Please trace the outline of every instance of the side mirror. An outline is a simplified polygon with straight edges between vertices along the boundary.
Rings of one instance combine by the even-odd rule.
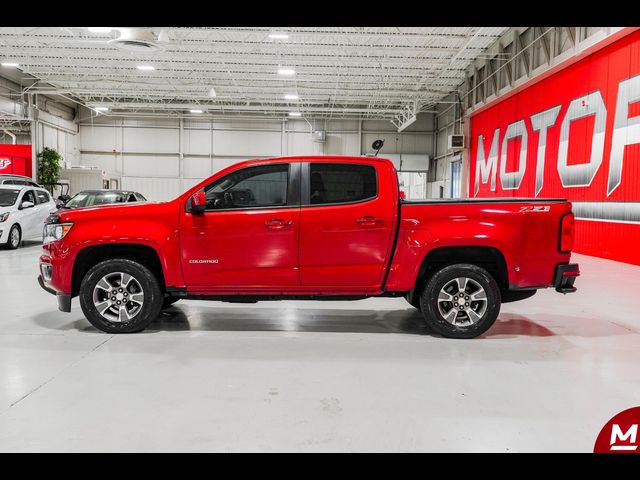
[[[190,209],[191,213],[196,214],[202,214],[206,209],[206,196],[203,191],[199,191],[194,193],[190,199]]]
[[[27,201],[23,201],[20,207],[20,209],[25,209],[32,208],[35,206],[33,202]]]

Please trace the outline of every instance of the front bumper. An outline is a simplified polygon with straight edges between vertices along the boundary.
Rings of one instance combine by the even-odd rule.
[[[577,288],[573,286],[575,281],[576,277],[580,275],[580,272],[578,264],[562,264],[556,266],[556,269],[554,277],[554,286],[556,291],[563,294],[576,292]]]
[[[38,282],[42,289],[43,289],[47,292],[56,296],[58,303],[58,307],[60,311],[69,313],[71,310],[71,302],[72,296],[70,295],[60,293],[47,286],[44,281],[42,275],[38,275]]]

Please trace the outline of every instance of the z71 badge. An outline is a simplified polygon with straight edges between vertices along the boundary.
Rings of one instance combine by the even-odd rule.
[[[543,205],[539,206],[523,206],[520,208],[520,212],[549,212],[550,210],[550,206],[548,205]]]

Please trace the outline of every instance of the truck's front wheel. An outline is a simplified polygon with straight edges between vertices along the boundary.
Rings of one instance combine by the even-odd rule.
[[[455,338],[474,338],[488,330],[494,323],[499,313],[501,301],[500,292],[497,282],[485,269],[469,264],[456,264],[445,267],[434,274],[428,281],[421,296],[422,313],[428,325],[436,332],[446,337]]]
[[[142,264],[126,259],[111,259],[99,263],[90,269],[84,277],[79,291],[80,305],[85,316],[93,326],[107,333],[129,333],[141,331],[149,325],[158,315],[163,303],[163,296],[158,281],[152,272]]]

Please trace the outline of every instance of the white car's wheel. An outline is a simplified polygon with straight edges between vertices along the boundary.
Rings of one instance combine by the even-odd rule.
[[[13,225],[10,230],[8,239],[7,244],[7,248],[12,250],[16,249],[20,246],[21,242],[21,231],[19,225]]]

